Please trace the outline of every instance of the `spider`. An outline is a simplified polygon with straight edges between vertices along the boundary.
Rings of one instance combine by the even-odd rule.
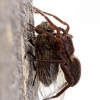
[[[61,20],[61,19],[54,15],[46,12],[44,12],[39,9],[35,7],[33,7],[35,11],[43,16],[47,21],[45,22],[43,22],[36,26],[36,27],[30,24],[28,25],[31,27],[35,29],[35,30],[38,34],[36,38],[34,43],[35,49],[35,57],[33,54],[34,59],[32,60],[37,63],[35,63],[36,71],[36,76],[37,76],[39,81],[40,81],[39,87],[41,91],[42,96],[46,99],[43,100],[46,100],[56,98],[60,96],[61,94],[65,92],[65,90],[72,86],[75,86],[78,82],[80,78],[81,72],[81,65],[79,59],[74,56],[74,48],[72,40],[72,35],[68,34],[70,27],[67,23]],[[57,20],[63,24],[67,26],[66,29],[64,29],[55,25],[46,15],[52,16],[53,17]],[[57,85],[54,85],[54,89],[52,93],[50,89],[50,93],[43,93],[44,90],[45,92],[45,88],[47,89],[51,88],[53,84],[55,84]],[[62,82],[60,83],[62,84],[58,85],[60,81]],[[35,82],[35,77],[34,80]],[[56,90],[55,88],[56,86]]]

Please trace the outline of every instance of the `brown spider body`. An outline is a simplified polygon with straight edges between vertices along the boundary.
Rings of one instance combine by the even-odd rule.
[[[74,56],[73,57],[74,49],[73,43],[72,41],[72,37],[70,35],[66,35],[64,34],[60,36],[62,37],[60,37],[63,43],[63,44],[59,51],[57,51],[57,45],[54,40],[53,40],[46,35],[42,34],[39,33],[41,32],[38,32],[39,34],[36,39],[35,42],[35,46],[36,50],[37,58],[43,60],[59,60],[63,59],[58,55],[61,54],[65,61],[65,65],[67,66],[71,73],[74,79],[74,81],[72,85],[72,86],[76,85],[80,78],[80,63],[78,59]],[[45,62],[44,63],[42,62],[38,62],[38,66],[39,66],[37,70],[38,70],[39,79],[45,86],[49,86],[53,81],[54,80],[56,79],[58,72],[58,64],[54,64],[54,62],[51,67],[50,64],[49,64]],[[42,22],[41,24],[36,27],[43,29],[44,31],[44,26],[48,26],[43,24],[48,24],[48,22]],[[45,31],[48,31],[48,27],[51,27],[49,26],[47,27],[46,27]],[[51,33],[50,31],[50,34],[53,34],[54,30],[53,29]],[[45,80],[42,79],[46,76],[47,78],[47,82],[45,77]],[[54,71],[50,72],[50,68],[54,70]],[[51,77],[51,81],[50,79]],[[45,73],[42,73],[43,72]],[[53,75],[50,75],[51,74]]]
[[[38,62],[36,63],[37,69],[37,73],[39,80],[45,87],[49,87],[52,83],[54,83],[58,76],[60,72],[59,71],[59,63],[62,71],[63,71],[64,77],[66,81],[66,82],[61,85],[65,85],[64,86],[60,91],[55,94],[51,96],[45,98],[47,99],[44,100],[48,99],[57,98],[59,96],[67,89],[71,86],[73,86],[77,84],[80,78],[81,72],[81,68],[80,61],[73,55],[74,53],[74,48],[72,40],[72,35],[68,34],[69,29],[69,25],[57,17],[51,14],[44,12],[43,12],[37,8],[34,7],[35,10],[44,17],[47,21],[48,22],[43,22],[36,27],[32,26],[34,25],[28,24],[32,27],[33,27],[38,34],[38,35],[35,40],[35,44],[34,42],[35,47],[36,59],[34,59]],[[52,16],[63,24],[67,26],[66,30],[60,27],[58,27],[51,22],[49,18],[44,15],[46,14]],[[55,34],[55,30],[57,31]],[[60,32],[62,31],[63,33]]]

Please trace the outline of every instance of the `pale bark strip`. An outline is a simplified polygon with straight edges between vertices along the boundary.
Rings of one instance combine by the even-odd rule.
[[[36,96],[37,98],[37,86],[32,87],[32,80],[33,76],[32,76],[35,72],[33,68],[32,62],[28,62],[23,58],[25,53],[28,49],[32,50],[32,48],[31,47],[27,47],[24,42],[24,38],[22,37],[31,38],[34,34],[31,29],[30,29],[27,23],[29,23],[34,24],[33,19],[33,10],[31,6],[30,8],[29,2],[32,2],[32,0],[0,0],[0,100],[37,100],[37,99],[33,97]]]

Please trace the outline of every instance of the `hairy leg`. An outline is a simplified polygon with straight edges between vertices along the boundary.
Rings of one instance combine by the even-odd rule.
[[[43,12],[37,8],[34,7],[34,9],[44,17],[49,23],[57,32],[57,33],[56,37],[59,38],[60,38],[60,31],[58,27],[54,24],[52,23],[50,19],[46,16],[45,16]]]
[[[34,8],[37,12],[36,8],[37,9],[45,14],[46,14],[53,17],[57,20],[63,24],[67,26],[66,30],[65,30],[67,34],[70,28],[70,26],[65,22],[61,20],[61,19],[54,15],[46,12],[42,11],[39,9],[35,7]]]

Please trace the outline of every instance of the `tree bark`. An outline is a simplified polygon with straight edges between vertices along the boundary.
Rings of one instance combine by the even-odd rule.
[[[35,82],[35,86],[32,86],[33,77],[35,73],[35,72],[33,68],[33,62],[29,62],[26,60],[24,58],[25,53],[29,50],[33,51],[34,52],[33,48],[32,48],[25,43],[24,38],[33,39],[34,33],[34,32],[28,25],[28,23],[34,24],[33,18],[33,9],[31,5],[28,3],[32,3],[32,0],[0,0],[0,100],[37,100],[37,86]]]

